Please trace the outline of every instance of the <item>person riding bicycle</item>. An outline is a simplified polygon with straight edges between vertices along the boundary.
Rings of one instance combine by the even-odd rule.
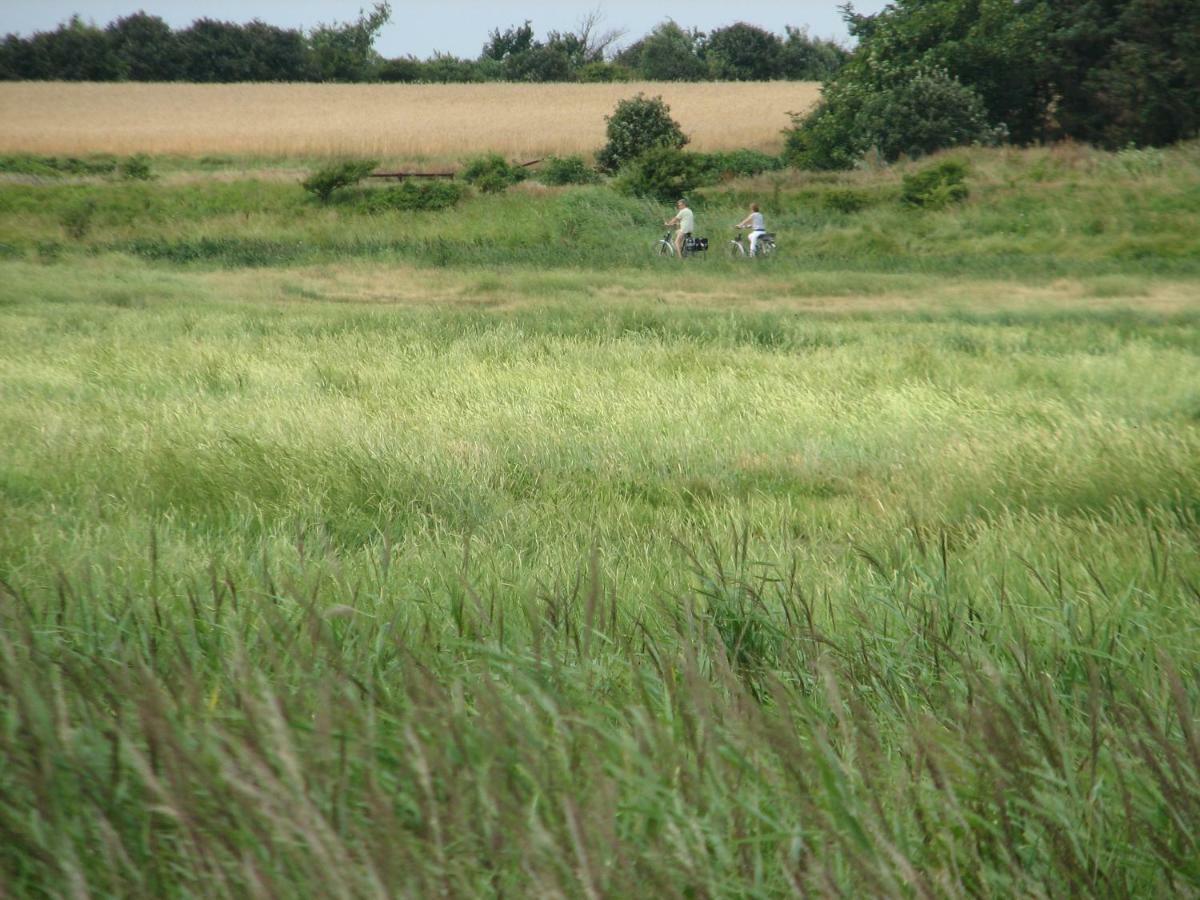
[[[757,203],[752,203],[750,207],[750,213],[736,228],[750,228],[749,241],[749,256],[755,256],[757,244],[762,235],[766,233],[764,218]]]
[[[673,218],[663,222],[667,226],[677,225],[678,229],[674,239],[674,244],[677,257],[682,260],[685,238],[690,237],[694,229],[694,214],[688,207],[686,200],[681,198],[676,203],[677,213]]]

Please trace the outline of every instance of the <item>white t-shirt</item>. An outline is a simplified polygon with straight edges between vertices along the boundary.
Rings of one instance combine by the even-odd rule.
[[[685,207],[677,212],[679,230],[685,233],[689,233],[694,231],[694,214],[689,208]]]
[[[765,222],[763,214],[760,212],[755,212],[750,215],[751,230],[756,231],[765,231]]]

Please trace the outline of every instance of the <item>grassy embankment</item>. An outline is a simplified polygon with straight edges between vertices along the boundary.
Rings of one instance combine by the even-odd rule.
[[[499,894],[769,896],[799,890],[921,896],[1200,891],[1200,696],[1200,343],[1195,214],[1200,167],[1191,148],[1113,156],[1071,150],[975,154],[972,202],[937,214],[899,208],[894,172],[807,182],[795,176],[709,191],[703,216],[730,219],[748,196],[766,196],[785,252],[767,265],[647,260],[652,214],[599,188],[478,197],[448,214],[359,214],[352,199],[320,211],[291,186],[266,182],[8,185],[0,197],[0,617],[0,884],[11,893]],[[95,202],[83,234],[66,234],[64,211]],[[854,189],[867,208],[837,213],[826,196]]]

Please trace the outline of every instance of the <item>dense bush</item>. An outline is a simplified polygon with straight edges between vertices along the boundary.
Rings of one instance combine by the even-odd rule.
[[[425,64],[413,57],[409,56],[385,60],[380,66],[377,72],[377,77],[379,81],[387,83],[415,83],[425,80],[430,80],[425,77]]]
[[[851,214],[859,211],[866,207],[869,203],[867,195],[860,191],[848,188],[837,188],[825,192],[821,198],[821,204],[827,209],[843,213]]]
[[[958,160],[945,160],[918,172],[905,175],[902,181],[901,200],[907,205],[932,209],[939,209],[966,199],[969,193],[966,183],[967,169],[966,164]]]
[[[574,155],[563,157],[552,156],[545,158],[536,176],[538,180],[548,185],[587,184],[596,183],[599,179],[599,175],[594,169],[587,165],[582,156]]]
[[[115,172],[118,166],[117,157],[105,154],[90,156],[86,158],[66,157],[47,157],[24,154],[0,156],[0,172],[29,175],[54,177],[68,175],[106,175]]]
[[[678,123],[670,115],[670,107],[659,96],[647,97],[641,92],[634,97],[619,101],[612,115],[606,117],[607,144],[596,154],[597,164],[603,171],[614,172],[653,148],[665,147],[679,149],[686,145],[689,140]]]
[[[154,176],[150,164],[149,157],[144,154],[135,154],[121,161],[118,167],[118,171],[122,178],[129,180],[151,180]]]
[[[730,151],[721,151],[696,155],[704,180],[713,182],[735,177],[753,176],[768,171],[776,171],[783,168],[783,161],[778,157],[759,151],[747,149]]]
[[[889,163],[904,155],[915,158],[938,150],[966,144],[995,144],[1007,137],[1006,128],[989,124],[983,102],[976,92],[941,70],[916,73],[876,89],[843,83],[831,86],[816,111],[805,117],[794,117],[793,128],[786,133],[784,157],[792,164],[805,169],[842,169],[851,167],[869,150],[874,149]]]
[[[370,212],[381,212],[393,210],[416,211],[434,211],[448,208],[457,204],[467,192],[467,188],[462,184],[448,180],[438,180],[422,181],[406,180],[399,185],[365,192],[364,205]]]
[[[512,185],[526,179],[529,173],[524,167],[511,165],[501,154],[491,153],[468,160],[460,174],[461,178],[481,191],[487,193],[500,193]]]
[[[791,80],[825,81],[834,75],[850,57],[849,51],[834,42],[810,37],[805,30],[786,25],[785,30],[786,37],[780,49],[778,77]]]
[[[357,184],[369,175],[379,164],[378,160],[352,160],[332,164],[317,171],[301,182],[303,188],[316,196],[323,205],[328,203],[334,191]]]
[[[687,194],[704,181],[703,165],[699,156],[670,146],[659,146],[643,154],[623,168],[616,184],[618,190],[631,195],[665,201],[675,200]]]
[[[945,148],[969,144],[994,144],[1002,142],[1007,136],[1006,127],[990,125],[982,100],[977,93],[943,71],[937,70],[918,74],[888,90],[875,93],[863,105],[859,129],[887,161],[893,161],[903,155],[915,158]]]
[[[97,208],[96,200],[90,196],[67,206],[61,211],[59,218],[64,230],[68,236],[75,240],[82,240],[90,230],[93,218]]]
[[[627,67],[616,63],[604,61],[598,61],[583,65],[576,73],[577,78],[580,82],[589,83],[604,83],[627,82],[635,80],[637,76],[635,72]]]
[[[713,31],[704,44],[704,54],[710,74],[716,79],[733,81],[768,80],[778,75],[782,44],[777,35],[741,21],[731,26]]]

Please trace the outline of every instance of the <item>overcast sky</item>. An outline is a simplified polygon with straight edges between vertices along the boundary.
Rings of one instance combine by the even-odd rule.
[[[741,20],[780,33],[786,25],[807,26],[813,36],[847,41],[847,34],[838,9],[841,2],[762,0],[756,3],[701,0],[659,5],[639,0],[601,0],[589,3],[566,3],[549,0],[494,0],[436,0],[418,3],[410,0],[392,0],[392,21],[382,31],[375,48],[387,58],[411,54],[424,59],[436,50],[473,58],[477,56],[491,29],[507,27],[530,19],[539,39],[549,30],[572,31],[587,12],[600,8],[604,27],[627,29],[626,44],[642,36],[670,14],[681,25],[707,31]],[[184,28],[196,19],[204,17],[241,23],[256,18],[276,26],[307,29],[319,23],[353,21],[361,8],[371,6],[374,0],[221,0],[212,3],[181,0],[91,0],[0,0],[0,33],[29,34],[53,29],[74,14],[101,26],[140,9],[164,19],[172,28]],[[856,11],[873,14],[885,5],[885,0],[856,0]]]

